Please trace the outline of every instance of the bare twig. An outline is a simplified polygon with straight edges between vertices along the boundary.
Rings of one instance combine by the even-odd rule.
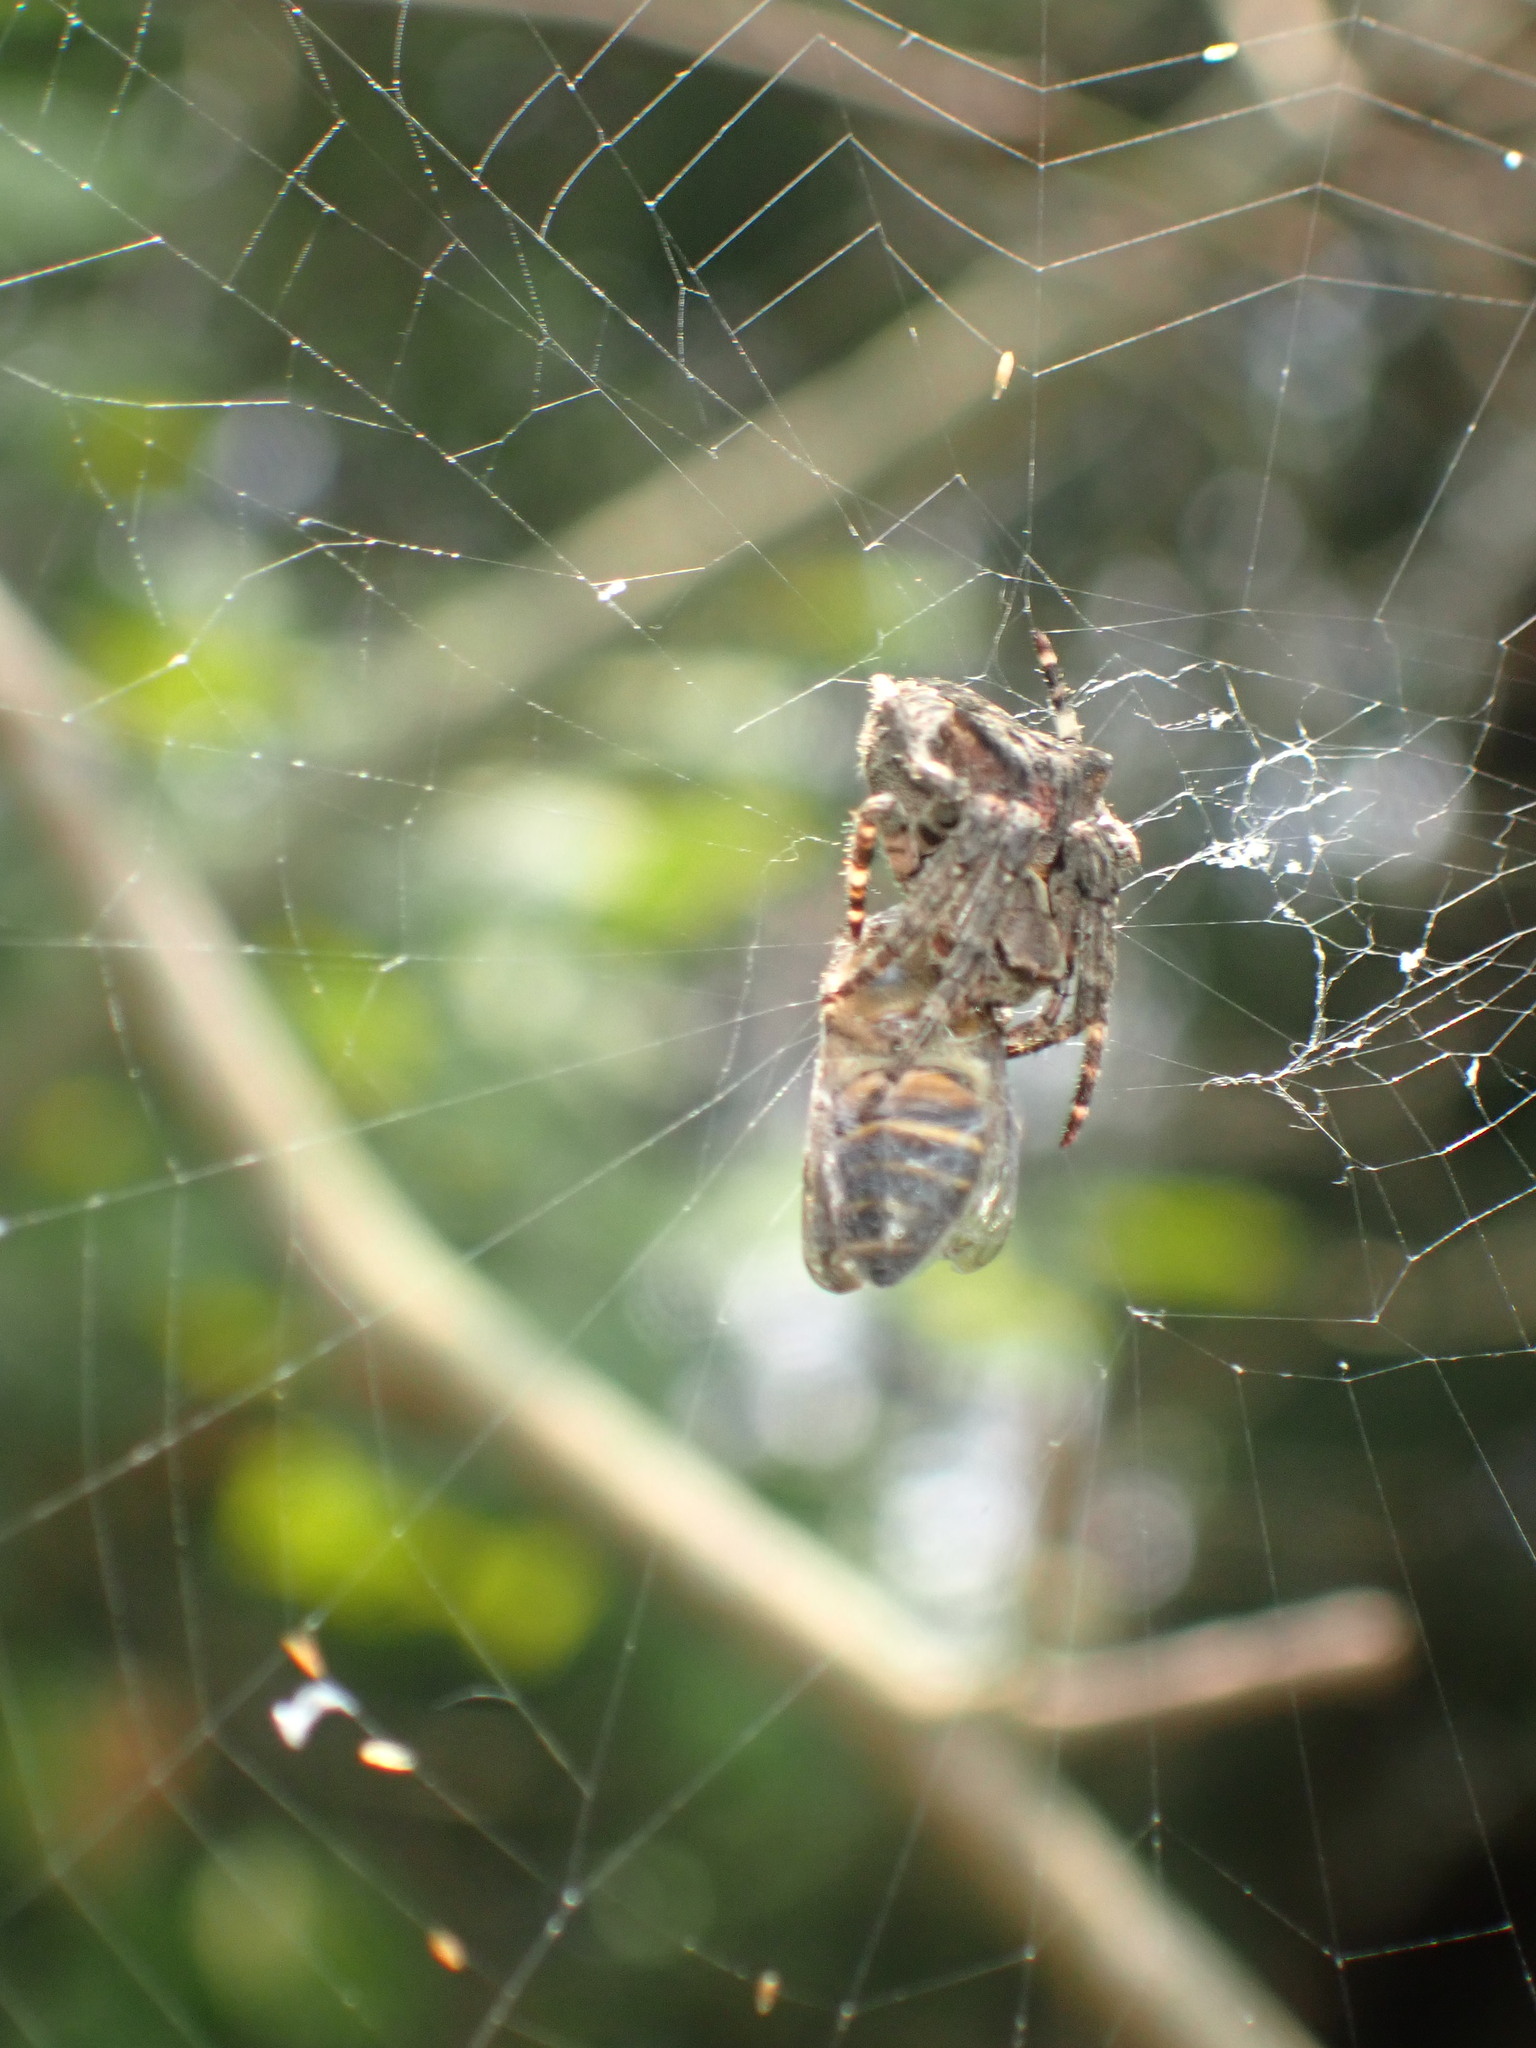
[[[1108,2040],[1167,2048],[1316,2048],[1314,2037],[1264,1991],[1196,1919],[1150,1880],[1090,1805],[1059,1775],[1047,1776],[1033,1759],[988,1729],[964,1726],[941,1737],[906,1738],[910,1775],[922,1786],[921,1766],[928,1765],[929,1812],[935,1832],[950,1844],[962,1867],[984,1894],[1027,1911],[1030,1938],[1067,1976],[1082,2003],[1109,2019]]]
[[[1206,1623],[1139,1643],[1039,1660],[1006,1687],[1002,1697],[1032,1728],[1066,1735],[1102,1732],[1153,1719],[1222,1719],[1287,1704],[1302,1694],[1327,1695],[1378,1685],[1400,1672],[1414,1654],[1417,1640],[1403,1603],[1383,1591],[1358,1588],[1258,1614]]]
[[[1139,1866],[1078,1792],[978,1726],[936,1733],[931,1723],[978,1699],[977,1675],[858,1573],[662,1427],[613,1387],[544,1340],[505,1299],[427,1228],[360,1144],[298,1051],[214,903],[157,844],[157,832],[120,789],[110,759],[68,711],[82,696],[57,655],[11,598],[0,592],[0,741],[104,942],[125,947],[141,1014],[187,1101],[221,1132],[285,1239],[394,1360],[445,1389],[478,1427],[494,1426],[523,1468],[667,1568],[674,1580],[799,1667],[813,1666],[928,1804],[929,1813],[985,1896],[1128,2042],[1154,2048],[1304,2048],[1311,2037]]]

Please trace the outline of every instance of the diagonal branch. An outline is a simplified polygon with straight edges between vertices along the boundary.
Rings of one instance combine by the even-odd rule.
[[[1031,1938],[1077,1995],[1141,2048],[1309,2048],[1309,2036],[1210,1934],[1145,1873],[1082,1796],[1003,1737],[978,1725],[934,1726],[985,1698],[976,1671],[845,1562],[661,1426],[598,1375],[554,1348],[420,1219],[360,1143],[299,1052],[214,902],[157,843],[159,832],[121,789],[112,759],[70,714],[79,683],[13,600],[0,590],[0,744],[104,942],[124,947],[142,1017],[187,1104],[220,1132],[285,1238],[398,1365],[438,1386],[479,1428],[492,1427],[524,1470],[664,1567],[676,1583],[800,1669],[814,1667],[903,1781],[921,1789],[934,1824],[997,1912]]]
[[[1302,1696],[1324,1696],[1377,1685],[1400,1674],[1416,1650],[1416,1634],[1402,1602],[1384,1591],[1356,1588],[1251,1615],[1217,1620],[1131,1644],[1034,1660],[998,1688],[996,1703],[1036,1729],[1067,1737],[1115,1730],[1154,1720],[1199,1721],[1283,1708]]]

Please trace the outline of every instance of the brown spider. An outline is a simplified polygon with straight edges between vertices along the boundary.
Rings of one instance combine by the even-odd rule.
[[[1138,840],[1103,800],[1111,757],[1085,744],[1050,639],[1037,631],[1034,644],[1054,716],[1055,736],[1034,731],[962,683],[874,676],[857,754],[871,793],[853,815],[845,866],[850,954],[824,988],[823,1005],[833,1005],[895,962],[932,986],[913,1014],[909,1043],[913,1050],[969,1012],[993,1018],[1011,1058],[1082,1035],[1083,1063],[1062,1143],[1070,1145],[1085,1121],[1100,1068],[1115,967],[1115,912],[1119,892],[1140,865]],[[877,846],[882,846],[903,896],[871,944],[862,945],[869,875]],[[1044,1001],[1023,1018],[1013,1014],[1042,996]]]

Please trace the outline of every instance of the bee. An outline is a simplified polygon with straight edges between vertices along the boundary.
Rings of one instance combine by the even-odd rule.
[[[825,977],[820,1048],[813,1078],[804,1177],[803,1235],[805,1262],[817,1283],[833,1292],[894,1285],[939,1253],[960,1270],[975,1270],[997,1255],[1010,1227],[1016,1196],[1020,1134],[1008,1091],[1006,1042],[995,1020],[986,1011],[952,1006],[939,1021],[926,1014],[939,976],[911,959],[886,959],[865,973],[886,921],[875,918],[858,938],[841,941]]]

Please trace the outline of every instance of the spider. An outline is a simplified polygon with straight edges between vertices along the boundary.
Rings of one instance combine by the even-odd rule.
[[[845,862],[849,964],[824,990],[823,1004],[835,1003],[894,963],[937,977],[909,1026],[913,1051],[967,1011],[991,1016],[1001,1030],[1009,1058],[1082,1036],[1084,1056],[1062,1143],[1069,1146],[1086,1120],[1100,1069],[1115,968],[1115,911],[1119,892],[1140,865],[1138,840],[1103,800],[1111,757],[1085,744],[1051,641],[1036,631],[1034,644],[1053,714],[1054,736],[1034,731],[962,683],[871,677],[869,710],[858,743],[858,758],[871,793],[853,814]],[[882,930],[863,946],[867,894],[875,850],[881,846],[903,895]],[[1022,1019],[1014,1013],[1045,998]]]

